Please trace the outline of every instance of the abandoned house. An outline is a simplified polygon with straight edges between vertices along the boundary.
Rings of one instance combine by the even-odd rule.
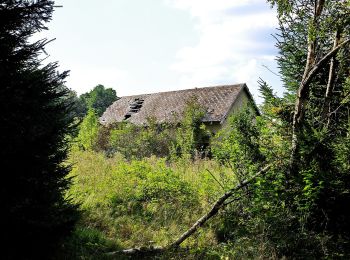
[[[126,96],[122,97],[113,103],[104,113],[100,119],[100,123],[106,126],[113,123],[128,122],[138,125],[147,125],[148,119],[153,118],[158,123],[174,123],[174,120],[180,120],[188,102],[191,98],[195,98],[199,105],[205,109],[206,113],[202,120],[208,129],[214,134],[225,124],[228,117],[243,106],[250,100],[253,105],[254,109],[258,115],[259,112],[247,87],[246,84],[238,84],[234,85],[228,85],[190,89],[130,96]]]

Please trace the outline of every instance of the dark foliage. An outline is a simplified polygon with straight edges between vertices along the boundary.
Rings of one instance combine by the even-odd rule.
[[[0,109],[2,113],[0,121],[1,132],[0,139],[0,154],[2,171],[1,182],[1,212],[2,235],[5,240],[2,245],[5,249],[1,252],[2,258],[17,259],[44,258],[53,248],[65,234],[69,233],[76,219],[76,207],[64,198],[64,193],[70,182],[66,177],[71,168],[64,163],[69,148],[67,139],[68,135],[73,133],[74,128],[71,110],[72,104],[67,91],[62,84],[67,72],[57,73],[57,64],[53,63],[43,66],[39,57],[48,41],[42,40],[32,43],[29,39],[33,34],[46,28],[45,23],[50,21],[54,6],[54,2],[45,0],[31,1],[0,1]]]
[[[80,121],[86,116],[88,111],[88,107],[85,101],[81,97],[82,95],[80,96],[79,97],[75,91],[70,89],[68,95],[71,100],[73,105],[72,110],[72,116],[78,119],[78,121]]]
[[[286,180],[284,185],[284,192],[277,197],[280,202],[285,197],[283,207],[289,212],[284,215],[282,210],[275,211],[274,215],[284,217],[284,226],[290,226],[289,232],[284,237],[288,243],[283,243],[281,238],[277,244],[279,248],[279,253],[292,257],[301,257],[306,255],[314,257],[344,257],[349,255],[349,241],[350,237],[348,220],[350,216],[347,206],[349,202],[349,160],[347,155],[349,147],[348,139],[349,135],[349,66],[349,49],[347,45],[340,49],[335,57],[320,67],[317,73],[309,82],[308,90],[304,92],[302,119],[297,127],[292,121],[295,101],[298,97],[305,68],[307,68],[307,58],[311,58],[311,68],[316,64],[337,45],[349,38],[350,26],[349,18],[350,11],[348,1],[312,1],[308,0],[296,1],[281,1],[268,1],[277,5],[280,23],[277,46],[280,52],[277,59],[286,92],[282,98],[275,97],[271,90],[264,82],[260,82],[262,94],[265,100],[263,107],[264,117],[275,127],[271,128],[285,137],[291,136],[293,126],[297,129],[298,145],[295,163],[290,171],[287,167],[284,171]],[[273,237],[281,231],[270,229],[269,236]],[[273,201],[267,197],[261,201]]]
[[[118,99],[116,93],[116,91],[111,88],[106,88],[102,85],[98,84],[94,89],[89,92],[82,94],[79,98],[78,103],[78,107],[80,110],[80,118],[84,117],[89,109],[94,109],[96,112],[98,116],[103,116],[102,115],[105,111],[112,103]]]
[[[72,113],[77,119],[82,120],[88,113],[88,109],[94,109],[98,116],[101,116],[105,111],[112,103],[118,99],[117,95],[115,90],[111,88],[106,88],[102,85],[98,84],[100,85],[95,86],[91,91],[85,93],[78,96],[76,92],[72,90],[69,90],[70,94],[69,95],[73,102],[73,106]]]

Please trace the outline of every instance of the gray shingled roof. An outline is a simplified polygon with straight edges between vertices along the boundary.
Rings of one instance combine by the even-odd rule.
[[[139,125],[147,124],[147,119],[151,117],[156,119],[157,123],[168,122],[174,122],[178,117],[173,115],[177,115],[181,116],[189,99],[195,97],[198,101],[207,111],[207,113],[203,119],[203,122],[223,122],[234,103],[239,93],[244,89],[250,94],[245,84],[237,84],[235,85],[229,85],[190,89],[149,94],[129,96],[125,96],[114,102],[104,113],[100,119],[101,124],[106,125],[117,122],[127,121]],[[125,115],[130,114],[129,118],[125,119]]]

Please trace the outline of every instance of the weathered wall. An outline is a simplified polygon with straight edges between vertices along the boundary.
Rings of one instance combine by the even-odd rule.
[[[248,103],[249,99],[249,97],[246,91],[243,89],[239,94],[236,99],[233,105],[229,111],[225,119],[222,123],[223,124],[217,123],[210,123],[206,124],[207,129],[213,133],[215,134],[216,133],[221,129],[224,127],[225,127],[228,122],[228,118],[234,113],[238,111]]]
[[[227,116],[224,121],[222,125],[222,127],[226,126],[228,122],[228,118],[233,114],[237,112],[247,105],[249,98],[247,92],[244,90],[242,90],[238,96],[232,107],[227,115]]]

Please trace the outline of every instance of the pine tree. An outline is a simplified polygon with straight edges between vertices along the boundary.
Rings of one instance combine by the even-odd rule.
[[[76,206],[72,205],[64,196],[64,192],[69,185],[70,181],[67,177],[70,167],[64,162],[69,148],[68,137],[74,129],[69,93],[62,84],[68,72],[57,73],[57,63],[42,64],[39,57],[48,41],[44,39],[33,43],[30,39],[32,35],[46,28],[45,23],[51,20],[54,5],[54,1],[40,0],[19,0],[0,1],[0,110],[2,114],[0,118],[1,133],[0,137],[1,179],[1,214],[2,234],[5,241],[1,243],[4,249],[1,253],[2,257],[19,259],[24,258],[37,258],[44,257],[46,253],[52,253],[52,248],[64,235],[69,233],[76,219]]]

